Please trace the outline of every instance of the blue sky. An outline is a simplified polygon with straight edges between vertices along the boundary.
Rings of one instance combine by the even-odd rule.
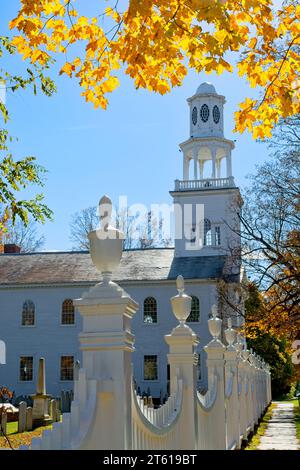
[[[60,77],[52,72],[59,91],[51,98],[22,91],[7,94],[7,105],[11,113],[10,132],[20,140],[13,146],[15,156],[36,155],[41,165],[45,166],[48,171],[45,188],[46,202],[54,212],[54,222],[47,222],[39,231],[46,236],[45,250],[68,250],[73,246],[69,238],[69,226],[71,214],[86,207],[97,204],[99,197],[106,193],[115,201],[122,195],[127,195],[129,204],[140,203],[149,206],[153,203],[171,203],[169,192],[173,187],[175,178],[182,178],[182,163],[178,145],[189,137],[189,117],[186,99],[193,94],[201,82],[209,81],[214,84],[218,93],[226,96],[225,115],[225,136],[236,141],[236,148],[233,154],[233,172],[237,184],[243,188],[247,183],[246,175],[254,171],[256,165],[264,161],[268,156],[267,146],[253,141],[250,135],[233,134],[233,114],[241,100],[256,93],[236,74],[225,74],[221,76],[200,74],[190,71],[182,86],[163,97],[143,90],[136,90],[129,78],[121,76],[121,85],[109,98],[108,110],[96,110],[80,96],[80,89],[76,82],[64,76]],[[1,34],[8,34],[7,23],[16,14],[19,2],[15,0],[0,0],[1,20]],[[6,64],[13,69],[21,71],[24,66],[20,56]]]

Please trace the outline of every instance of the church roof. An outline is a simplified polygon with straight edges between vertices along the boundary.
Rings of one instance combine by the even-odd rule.
[[[48,285],[93,283],[98,282],[101,276],[92,263],[89,252],[41,252],[43,253],[19,254],[0,254],[0,287],[12,285]],[[159,249],[129,250],[124,251],[120,265],[113,277],[117,282],[134,281],[147,281],[174,280],[180,273],[186,279],[216,279],[221,278],[226,258],[225,256],[210,256],[174,258],[174,249],[167,248]]]

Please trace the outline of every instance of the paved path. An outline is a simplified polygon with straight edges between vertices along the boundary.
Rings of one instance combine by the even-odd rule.
[[[256,448],[259,450],[300,450],[300,446],[296,436],[296,428],[294,418],[294,406],[290,403],[273,402],[276,406],[273,410],[272,416],[268,424],[265,434],[261,437],[259,446]]]

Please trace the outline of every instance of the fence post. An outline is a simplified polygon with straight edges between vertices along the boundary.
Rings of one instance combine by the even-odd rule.
[[[208,384],[210,390],[210,384],[213,384],[216,376],[217,378],[217,384],[216,399],[212,410],[211,411],[211,425],[209,429],[199,429],[199,433],[208,433],[207,439],[208,445],[207,450],[226,450],[226,426],[225,403],[225,395],[224,364],[224,355],[225,347],[219,338],[221,333],[222,320],[217,315],[217,306],[212,306],[212,317],[208,321],[209,330],[213,338],[204,348],[207,355]]]
[[[232,449],[235,445],[236,449],[240,447],[240,415],[238,386],[239,382],[238,377],[238,360],[239,352],[237,349],[236,345],[233,344],[236,338],[236,333],[232,326],[232,321],[230,317],[228,320],[228,329],[225,330],[225,335],[228,345],[224,353],[225,365],[225,397],[226,419],[226,449]],[[226,396],[227,386],[231,384],[230,396]]]
[[[182,408],[177,432],[179,436],[179,449],[196,449],[198,440],[197,410],[196,395],[197,391],[196,387],[197,383],[196,373],[197,357],[195,353],[195,349],[199,342],[197,336],[193,331],[185,322],[190,313],[191,307],[191,297],[184,293],[184,280],[182,276],[178,276],[176,284],[177,284],[178,295],[171,298],[172,309],[175,316],[180,324],[172,330],[171,334],[165,336],[165,340],[169,346],[168,361],[170,365],[170,394],[176,393],[177,381],[180,378],[183,382],[183,395]]]
[[[132,444],[131,435],[131,355],[133,351],[134,336],[131,332],[131,321],[133,316],[138,308],[138,304],[117,284],[112,281],[112,273],[118,267],[122,254],[123,234],[110,226],[110,219],[112,208],[112,204],[109,197],[105,196],[100,200],[99,209],[101,228],[89,233],[91,258],[96,268],[102,273],[103,281],[93,287],[80,298],[74,301],[74,305],[78,308],[83,320],[83,330],[79,336],[80,346],[83,356],[83,366],[88,380],[93,380],[97,382],[97,398],[93,422],[87,436],[80,449],[118,449],[122,450],[131,449]]]

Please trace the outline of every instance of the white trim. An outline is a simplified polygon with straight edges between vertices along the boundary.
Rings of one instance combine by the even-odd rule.
[[[49,284],[21,284],[0,285],[0,290],[13,290],[36,289],[46,289],[65,288],[76,288],[93,287],[97,281],[93,282],[78,282],[78,284],[71,283],[69,284],[65,283]],[[169,285],[174,285],[177,279],[166,279],[146,280],[148,279],[140,280],[132,280],[120,281],[117,279],[112,279],[116,282],[122,287],[133,285],[156,285],[156,284],[160,285],[164,284]],[[220,278],[211,278],[195,279],[197,278],[190,279],[186,278],[185,280],[186,284],[192,283],[197,284],[199,283],[204,284],[209,284],[213,282],[217,282]],[[225,256],[224,254],[219,256]]]

